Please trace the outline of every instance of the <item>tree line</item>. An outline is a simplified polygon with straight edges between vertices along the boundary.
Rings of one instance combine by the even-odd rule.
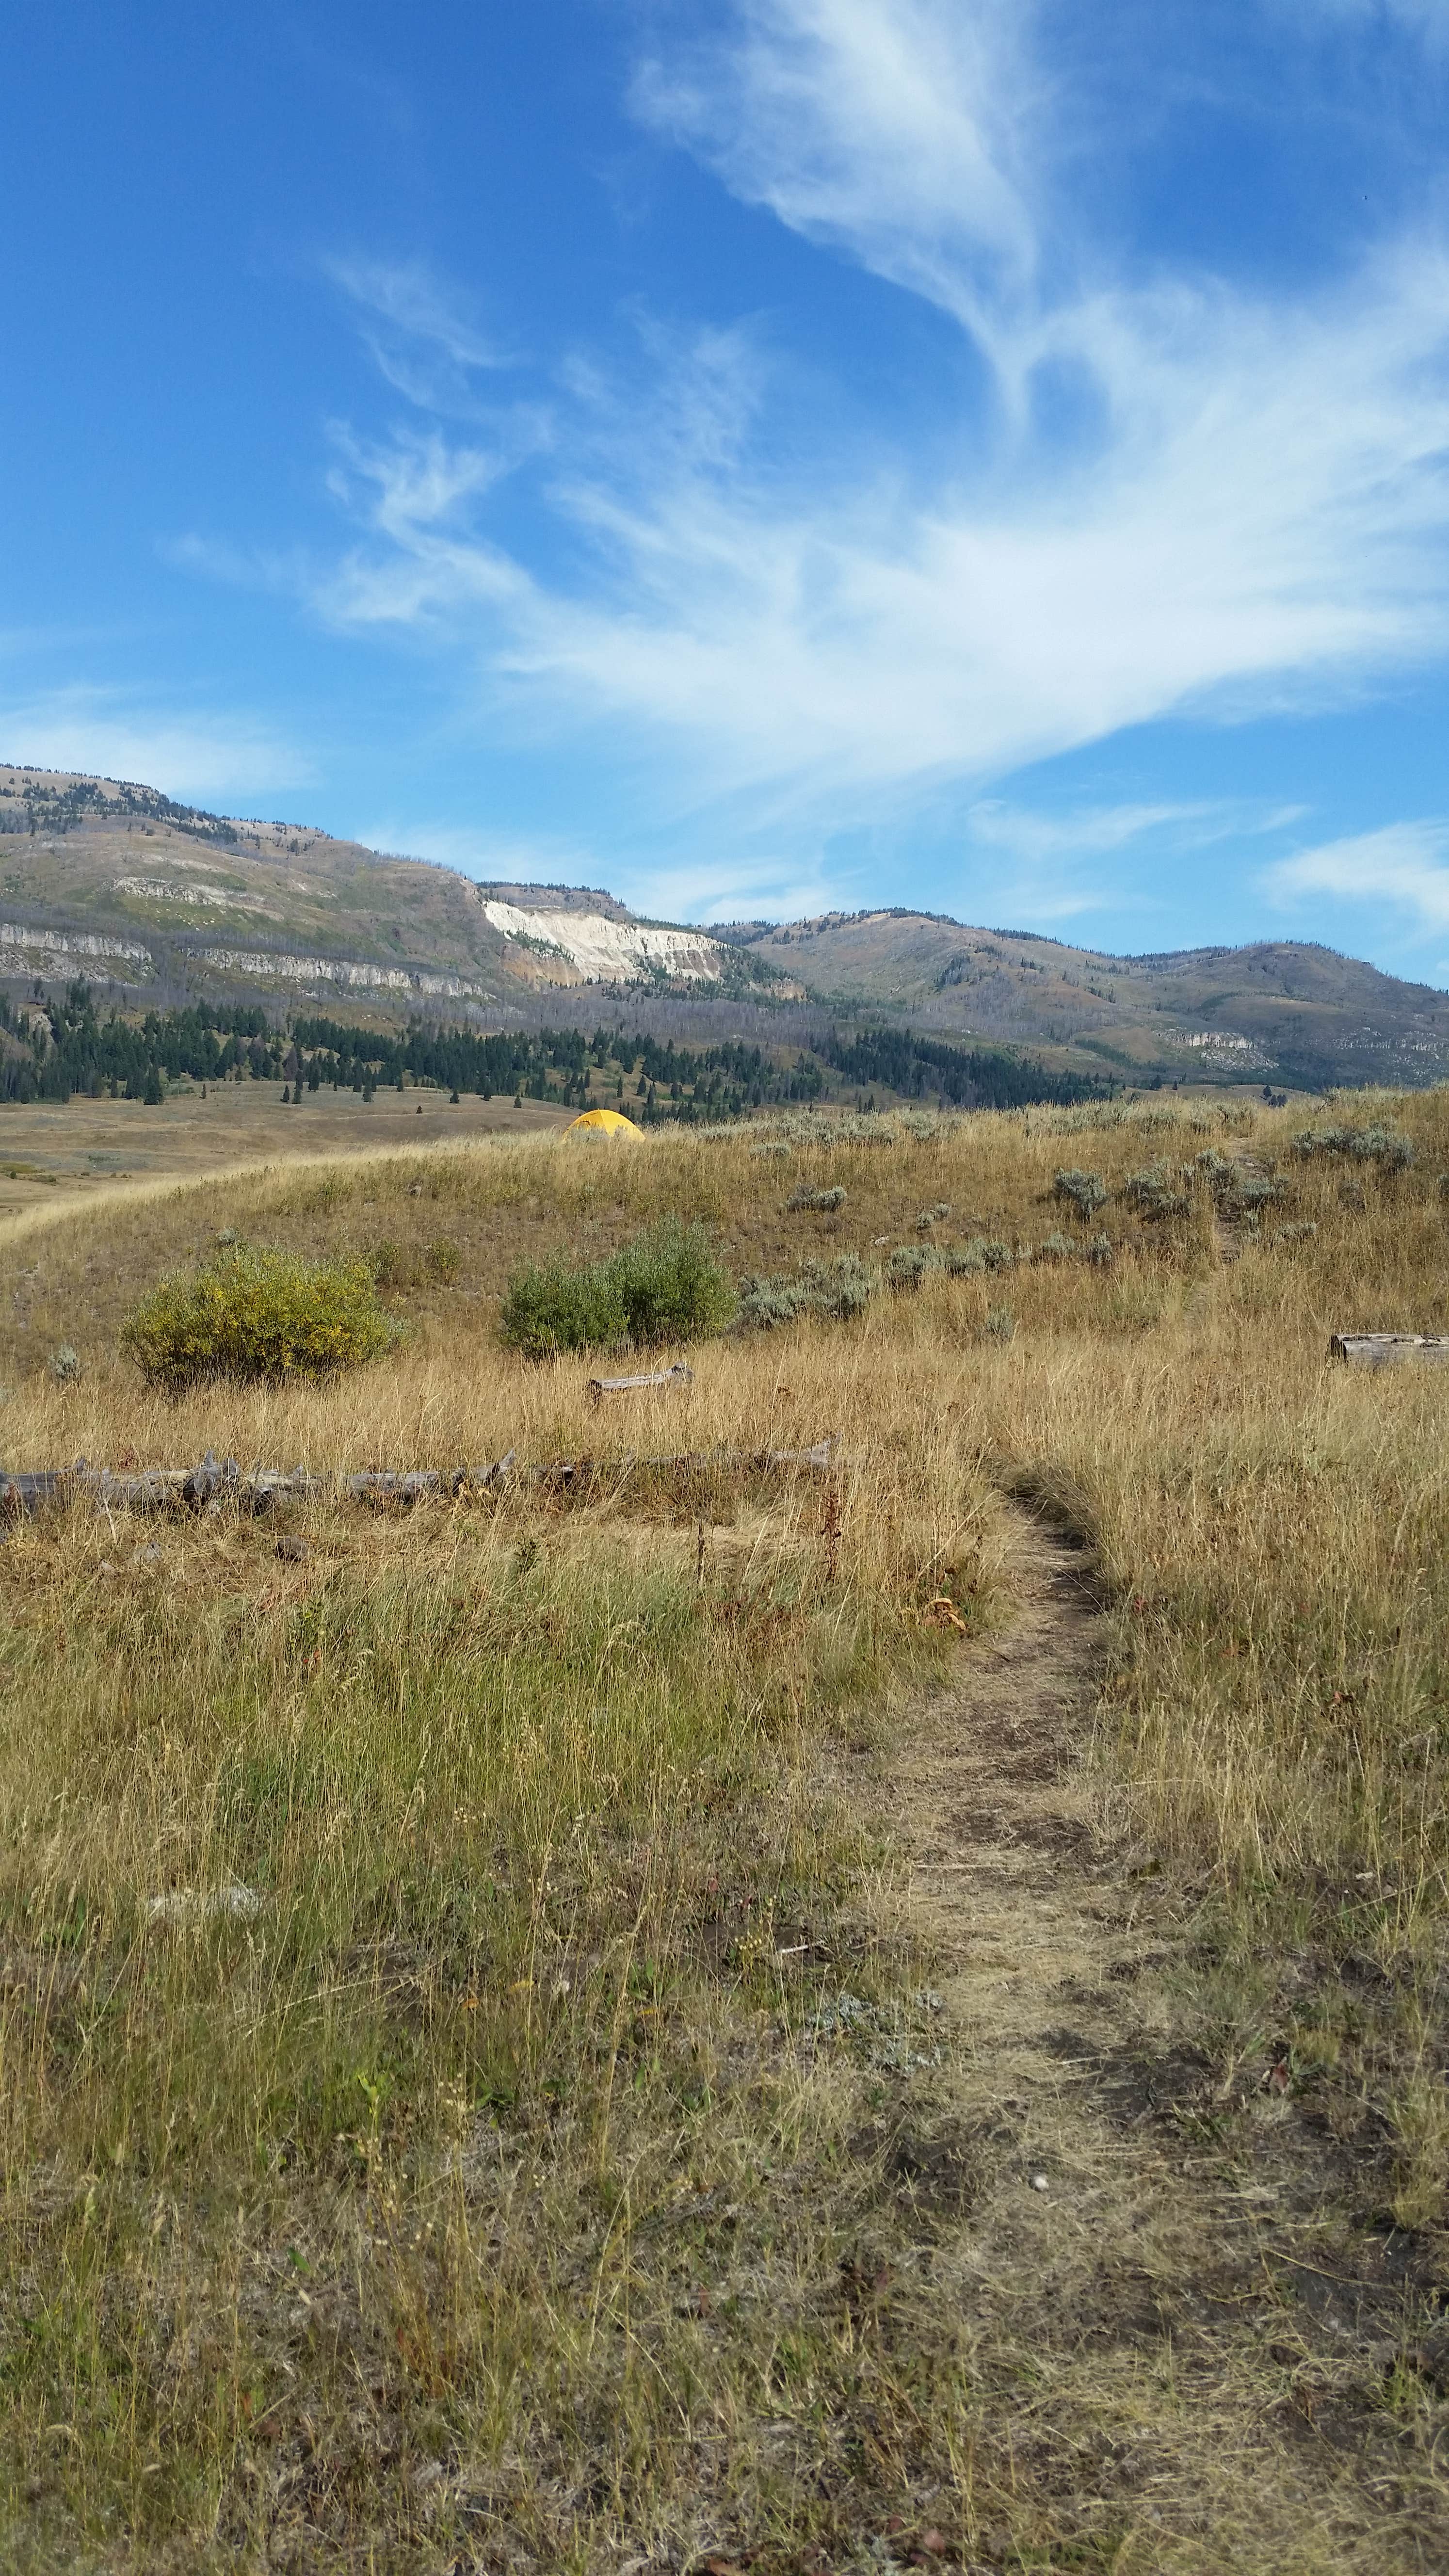
[[[412,1021],[403,1031],[379,1031],[316,1015],[298,1016],[286,1033],[273,1027],[261,1007],[197,1004],[125,1018],[116,1009],[101,1019],[84,982],[69,985],[63,999],[17,1007],[0,994],[0,1102],[111,1096],[159,1103],[170,1081],[275,1080],[315,1095],[324,1085],[373,1097],[379,1088],[428,1087],[458,1096],[533,1098],[563,1107],[613,1101],[643,1123],[724,1121],[760,1108],[876,1092],[959,1107],[1013,1108],[1040,1102],[1065,1105],[1104,1094],[1111,1086],[1099,1078],[1057,1073],[1002,1048],[965,1048],[898,1029],[816,1032],[811,1046],[773,1050],[735,1038],[697,1047],[640,1028],[489,1033]]]

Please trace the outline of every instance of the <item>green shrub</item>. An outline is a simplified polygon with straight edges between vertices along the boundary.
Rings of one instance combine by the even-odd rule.
[[[940,1256],[927,1246],[899,1246],[891,1253],[885,1266],[885,1276],[888,1286],[895,1292],[919,1289],[928,1271],[942,1266]]]
[[[379,1304],[372,1269],[364,1264],[314,1263],[286,1253],[238,1247],[191,1276],[166,1278],[125,1320],[120,1341],[151,1383],[173,1392],[208,1378],[254,1379],[328,1375],[379,1356],[396,1338],[398,1327]]]
[[[1304,1131],[1295,1137],[1293,1150],[1303,1160],[1319,1156],[1340,1157],[1377,1164],[1388,1173],[1396,1173],[1410,1166],[1415,1158],[1411,1141],[1397,1131],[1377,1123],[1361,1128],[1338,1126]]]
[[[958,1262],[954,1256],[948,1256],[951,1266],[967,1269],[983,1269],[995,1272],[1011,1267],[1015,1257],[1011,1246],[1002,1240],[977,1237],[962,1249],[965,1258]]]
[[[1145,1222],[1165,1221],[1186,1216],[1191,1210],[1191,1199],[1187,1192],[1174,1185],[1175,1176],[1167,1164],[1159,1161],[1130,1175],[1122,1190],[1122,1198],[1127,1205],[1136,1209]]]
[[[743,1329],[770,1330],[810,1317],[847,1322],[864,1310],[876,1284],[872,1273],[854,1254],[847,1254],[829,1262],[807,1261],[794,1277],[749,1276],[741,1283],[739,1317]]]
[[[1194,1168],[1206,1184],[1215,1199],[1236,1196],[1241,1180],[1240,1167],[1230,1158],[1224,1156],[1215,1148],[1210,1147],[1196,1155]]]
[[[680,1342],[717,1331],[732,1317],[736,1300],[729,1279],[710,1253],[703,1229],[670,1219],[656,1225],[606,1260],[581,1265],[559,1260],[522,1267],[512,1277],[503,1303],[502,1336],[507,1345],[535,1359],[571,1349]]]
[[[1058,1169],[1054,1175],[1051,1195],[1058,1202],[1072,1207],[1085,1226],[1107,1199],[1107,1186],[1101,1175],[1093,1171],[1073,1167],[1068,1169]]]
[[[846,1201],[848,1191],[841,1185],[815,1189],[802,1185],[791,1194],[786,1203],[787,1213],[804,1211],[830,1213],[839,1209]]]
[[[998,1240],[976,1237],[966,1244],[950,1247],[936,1257],[950,1276],[971,1276],[986,1272],[997,1272],[1012,1266],[1016,1257],[1011,1245]]]

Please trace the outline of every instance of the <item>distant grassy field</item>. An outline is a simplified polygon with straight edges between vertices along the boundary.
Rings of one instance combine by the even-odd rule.
[[[566,1122],[558,1110],[530,1101],[516,1111],[509,1100],[482,1101],[467,1095],[455,1108],[443,1092],[380,1093],[369,1103],[348,1091],[308,1093],[299,1109],[282,1106],[280,1083],[211,1084],[204,1100],[199,1085],[174,1089],[162,1104],[75,1098],[70,1103],[0,1107],[0,1218],[109,1191],[119,1183],[189,1178],[245,1162],[373,1151],[379,1146],[491,1135],[551,1132]]]
[[[391,1516],[322,1501],[278,1522],[63,1514],[20,1526],[0,1553],[0,2030],[5,2188],[0,2214],[5,2550],[18,2568],[832,2568],[1427,2569],[1449,2545],[1435,2311],[1449,2288],[1445,1375],[1352,1376],[1326,1359],[1334,1326],[1444,1329],[1449,1094],[1330,1103],[1313,1120],[1407,1137],[1415,1158],[1292,1151],[1302,1109],[892,1119],[826,1137],[811,1121],[609,1150],[536,1139],[418,1149],[404,1132],[368,1161],[221,1174],[14,1222],[0,1238],[0,1461],[189,1463],[204,1451],[311,1470],[593,1456],[608,1467],[574,1499],[538,1487]],[[1109,2304],[1085,2254],[1054,2278],[1005,2238],[969,2316],[959,2302],[970,2207],[923,2209],[890,2164],[891,2123],[940,2092],[951,2048],[904,1901],[891,1798],[895,1732],[956,1655],[1008,1634],[1021,1503],[1049,1506],[1086,1539],[1108,1612],[1089,1770],[1104,1860],[1157,1940],[1141,2006],[1164,2063],[1192,2058],[1208,2108],[1160,2126],[1163,2168],[1292,2208],[1294,2263],[1228,2286],[1211,2366]],[[529,1367],[498,1345],[498,1297],[518,1259],[607,1251],[665,1213],[703,1219],[727,1268],[777,1276],[849,1252],[896,1275],[859,1318],[695,1345],[689,1388],[594,1409],[586,1357]],[[220,1238],[371,1259],[408,1337],[376,1367],[323,1386],[148,1391],[116,1339],[137,1294]],[[1310,2274],[1348,2276],[1372,2246],[1403,2288],[1399,2343],[1349,2348],[1332,2382],[1272,2325]],[[791,1447],[839,1432],[838,1475],[630,1467],[629,1457]],[[1142,2236],[1138,2264],[1160,2291],[1214,2295],[1190,2244]],[[1096,1172],[1107,1195],[1087,1228],[1052,1187],[1059,1169]]]

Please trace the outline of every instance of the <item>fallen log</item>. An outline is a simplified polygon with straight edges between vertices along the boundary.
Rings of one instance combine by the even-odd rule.
[[[606,1396],[627,1393],[644,1389],[670,1387],[693,1382],[693,1372],[686,1364],[678,1363],[666,1370],[608,1379],[596,1378],[588,1381],[588,1391],[592,1400],[597,1404]]]
[[[346,1478],[346,1490],[351,1498],[373,1502],[399,1502],[410,1504],[441,1490],[442,1478],[437,1470],[361,1472]]]
[[[369,1470],[334,1478],[311,1475],[302,1465],[290,1471],[262,1468],[243,1473],[235,1459],[218,1461],[210,1451],[194,1469],[154,1468],[128,1474],[93,1468],[81,1457],[68,1469],[0,1472],[0,1524],[86,1499],[97,1509],[148,1513],[179,1508],[197,1512],[225,1501],[258,1515],[288,1504],[338,1497],[371,1503],[411,1505],[430,1497],[464,1498],[500,1491],[514,1480],[569,1489],[607,1478],[624,1479],[638,1472],[669,1473],[829,1471],[835,1460],[839,1435],[832,1434],[803,1449],[717,1450],[614,1459],[581,1458],[519,1463],[512,1449],[501,1459],[448,1474],[438,1470]]]
[[[1352,1366],[1374,1369],[1416,1361],[1441,1362],[1449,1359],[1449,1336],[1430,1336],[1406,1333],[1349,1333],[1332,1335],[1329,1354]]]

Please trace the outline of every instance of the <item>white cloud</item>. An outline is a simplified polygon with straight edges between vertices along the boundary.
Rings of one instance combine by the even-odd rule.
[[[648,782],[655,809],[722,806],[747,846],[786,846],[958,779],[974,784],[1174,712],[1232,721],[1269,703],[1321,704],[1449,647],[1448,255],[1428,229],[1381,248],[1358,274],[1291,295],[1160,272],[1149,288],[1124,284],[1092,234],[1092,117],[1067,90],[1069,53],[1042,0],[735,0],[706,44],[655,52],[637,80],[639,114],[703,158],[736,194],[936,305],[972,339],[988,393],[964,395],[954,442],[842,430],[819,387],[812,436],[770,439],[776,380],[748,331],[701,333],[690,349],[646,343],[644,376],[618,384],[576,361],[551,409],[490,418],[487,435],[343,442],[332,483],[360,529],[346,559],[305,584],[316,611],[339,628],[430,629],[490,701],[593,737]],[[443,413],[494,353],[427,272],[353,260],[333,267],[390,376]],[[541,466],[542,542],[531,493],[528,562],[506,542],[507,478]]]
[[[425,473],[407,449],[372,457],[371,536],[317,599],[338,623],[450,621],[473,632],[495,670],[568,718],[595,717],[685,744],[702,793],[766,788],[830,807],[944,776],[985,777],[1253,684],[1320,696],[1449,642],[1442,547],[1449,521],[1440,373],[1449,350],[1449,262],[1429,249],[1401,255],[1334,297],[1295,313],[1182,290],[1137,308],[1105,301],[1071,316],[1071,335],[1110,396],[1114,433],[1099,452],[1051,456],[1027,433],[1002,442],[988,467],[914,499],[887,462],[818,456],[808,489],[754,473],[743,454],[719,464],[679,441],[672,416],[638,412],[627,451],[598,416],[576,422],[573,473],[553,484],[552,506],[577,543],[573,584],[538,580],[468,515],[470,460],[436,442]],[[715,379],[689,397],[705,408]]]
[[[1017,0],[780,0],[741,0],[729,25],[705,45],[642,65],[634,93],[640,115],[708,160],[738,197],[770,208],[791,229],[846,247],[875,271],[926,295],[978,328],[995,293],[1024,286],[1035,266],[1036,244],[1025,175],[1046,104],[1029,41],[1035,9]]]
[[[968,837],[975,846],[998,850],[1029,864],[1078,854],[1097,856],[1115,853],[1135,841],[1170,830],[1179,847],[1185,835],[1199,846],[1204,838],[1218,838],[1226,827],[1223,806],[1213,803],[1124,804],[1047,813],[993,799],[973,804],[966,817]]]
[[[362,335],[387,381],[413,402],[430,409],[471,409],[475,373],[507,367],[515,362],[475,327],[463,312],[460,294],[440,281],[426,263],[338,255],[323,261],[324,272],[352,303]]]
[[[204,717],[194,720],[125,705],[116,692],[75,688],[26,702],[0,706],[0,736],[15,761],[58,770],[98,774],[152,786],[183,801],[250,798],[307,785],[315,772],[298,750],[244,719]]]
[[[1265,872],[1262,884],[1271,897],[1285,907],[1326,896],[1349,902],[1403,908],[1426,930],[1449,930],[1449,820],[1401,821],[1364,834],[1342,838],[1284,859]]]
[[[633,907],[654,916],[706,925],[745,919],[790,920],[815,914],[842,900],[838,880],[830,876],[822,859],[780,854],[746,857],[729,852],[716,856],[702,854],[672,865],[625,873],[621,882]]]

